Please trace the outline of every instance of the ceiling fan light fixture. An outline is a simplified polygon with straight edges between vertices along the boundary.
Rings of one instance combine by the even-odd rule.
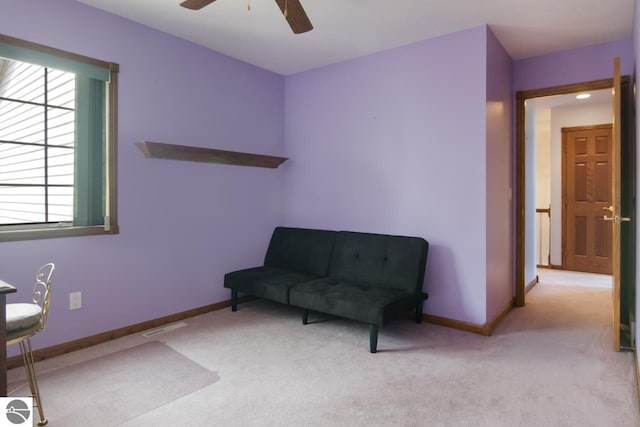
[[[312,30],[313,26],[299,0],[275,0],[280,9],[292,30],[294,34],[300,34]],[[185,0],[180,3],[182,7],[193,10],[199,10],[216,1],[217,0]],[[247,0],[248,4],[247,9],[251,11],[251,0]],[[288,6],[291,2],[291,7]]]

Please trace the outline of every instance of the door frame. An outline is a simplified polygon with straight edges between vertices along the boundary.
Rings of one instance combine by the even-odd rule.
[[[516,239],[515,250],[515,289],[514,306],[525,306],[525,249],[526,245],[525,234],[525,222],[526,206],[525,202],[526,186],[526,179],[525,168],[526,164],[525,129],[526,120],[525,111],[525,100],[548,96],[569,94],[613,88],[614,82],[613,78],[604,79],[584,82],[516,92],[516,111],[515,184],[515,235]],[[629,76],[622,76],[623,90],[627,90],[630,80]]]

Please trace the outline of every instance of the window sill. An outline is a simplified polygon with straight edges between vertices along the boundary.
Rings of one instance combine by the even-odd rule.
[[[79,226],[40,228],[5,230],[0,230],[0,242],[13,241],[36,240],[40,239],[57,238],[115,234],[119,234],[119,227],[112,225],[109,231],[105,231],[104,226]]]

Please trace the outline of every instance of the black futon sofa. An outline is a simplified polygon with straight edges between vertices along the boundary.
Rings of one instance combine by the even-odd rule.
[[[325,313],[370,324],[370,352],[377,352],[378,328],[393,319],[414,310],[416,323],[422,323],[422,304],[429,296],[422,291],[429,242],[421,238],[354,232],[277,227],[274,231],[262,266],[226,273],[223,286],[231,289],[232,311],[237,311],[238,292],[303,308],[303,324],[307,324],[309,310]]]

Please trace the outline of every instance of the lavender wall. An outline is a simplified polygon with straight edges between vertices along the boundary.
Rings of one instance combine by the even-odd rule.
[[[486,118],[486,27],[483,26],[288,77],[285,83],[285,155],[292,159],[285,167],[286,208],[285,215],[287,225],[422,236],[431,243],[424,289],[431,295],[425,306],[426,313],[482,324],[486,319]]]
[[[0,0],[0,31],[8,35],[120,64],[119,89],[119,156],[118,160],[120,235],[0,243],[0,277],[18,286],[19,292],[10,301],[27,300],[36,267],[48,261],[54,261],[58,268],[54,281],[54,296],[49,330],[34,340],[35,347],[44,347],[228,299],[228,293],[223,287],[223,273],[261,262],[273,227],[283,222],[282,170],[267,169],[147,159],[133,146],[134,142],[146,140],[279,155],[283,152],[283,104],[284,78],[140,25],[68,0]],[[83,309],[68,311],[68,293],[83,291]]]
[[[121,64],[119,100],[119,196],[121,235],[21,242],[0,244],[0,277],[19,286],[19,294],[11,300],[26,300],[36,266],[51,260],[58,264],[50,329],[35,340],[36,347],[47,346],[227,299],[221,278],[226,271],[260,263],[272,228],[277,224],[424,236],[431,244],[425,288],[431,295],[424,309],[431,314],[483,324],[509,300],[511,289],[505,280],[513,275],[504,257],[513,250],[506,238],[510,207],[505,171],[509,161],[511,95],[507,95],[512,64],[487,27],[483,26],[284,78],[140,25],[68,0],[0,0],[0,29],[5,34]],[[627,40],[514,62],[513,89],[520,90],[610,77],[612,57],[621,56],[625,75],[633,71],[633,48],[638,49],[637,34],[634,45]],[[273,170],[145,159],[132,144],[140,139],[288,156],[292,159],[279,169]],[[83,309],[68,311],[68,292],[83,291]]]
[[[519,60],[514,62],[514,91],[535,89],[595,80],[613,77],[613,58],[617,56],[621,58],[621,71],[623,75],[631,75],[634,64],[631,38],[606,43]]]
[[[487,125],[486,142],[486,273],[486,301],[487,309],[486,320],[489,321],[511,301],[514,293],[513,284],[512,224],[513,210],[510,192],[512,185],[512,122],[511,117],[513,105],[512,98],[512,60],[490,29],[487,27],[486,86],[486,121]]]

